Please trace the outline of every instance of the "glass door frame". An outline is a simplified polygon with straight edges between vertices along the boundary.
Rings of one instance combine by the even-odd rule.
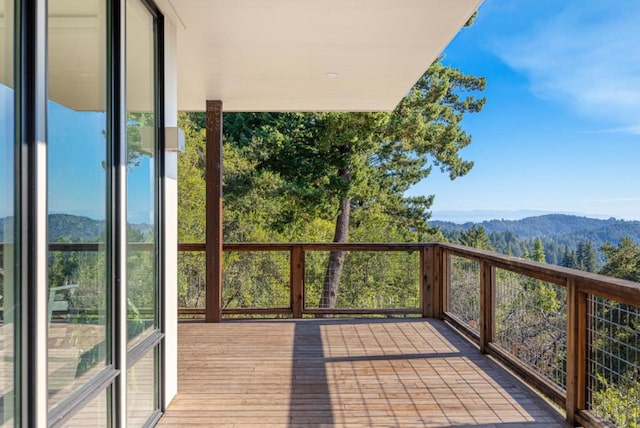
[[[142,0],[154,17],[155,33],[156,154],[154,175],[156,230],[155,262],[156,282],[155,333],[127,353],[126,253],[127,249],[126,198],[127,149],[126,144],[126,66],[125,0],[107,0],[107,219],[106,223],[107,259],[107,367],[89,382],[72,393],[52,411],[48,411],[47,368],[48,293],[47,270],[48,241],[47,236],[47,15],[47,0],[15,0],[14,52],[15,64],[15,244],[14,248],[16,313],[15,326],[15,425],[27,427],[56,426],[68,421],[85,405],[100,394],[107,391],[109,412],[107,419],[109,426],[126,426],[126,370],[149,351],[155,353],[156,393],[156,410],[147,423],[152,424],[160,418],[164,400],[162,389],[164,370],[163,354],[164,330],[164,200],[164,17],[151,0]]]
[[[150,352],[154,353],[154,402],[155,410],[147,422],[151,427],[162,417],[164,398],[163,383],[163,375],[165,368],[163,354],[165,323],[164,317],[165,299],[165,272],[164,265],[165,255],[164,234],[165,228],[164,213],[165,207],[164,188],[165,166],[165,130],[164,39],[164,18],[154,3],[150,0],[139,0],[153,19],[154,59],[154,106],[155,120],[154,127],[155,145],[154,168],[154,211],[155,233],[154,240],[155,244],[154,271],[156,282],[154,286],[154,331],[140,342],[127,351],[127,334],[121,337],[125,340],[121,345],[126,356],[126,371],[132,367]],[[123,317],[125,332],[127,320],[125,292],[124,312]],[[124,152],[126,157],[126,125],[124,131]],[[126,372],[124,378],[122,387],[126,390]],[[127,0],[121,0],[123,9]],[[123,196],[126,204],[126,191]],[[126,415],[119,415],[124,418],[126,423]],[[123,99],[127,100],[125,92]],[[126,229],[124,240],[126,244]],[[120,409],[127,408],[125,404]],[[126,106],[124,112],[126,120]]]

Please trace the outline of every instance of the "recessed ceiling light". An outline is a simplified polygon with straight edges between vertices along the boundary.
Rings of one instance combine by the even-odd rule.
[[[324,75],[325,77],[330,78],[337,78],[339,75],[339,73],[335,72],[326,72]]]

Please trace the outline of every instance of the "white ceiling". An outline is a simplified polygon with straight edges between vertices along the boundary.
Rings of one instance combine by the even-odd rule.
[[[107,31],[106,0],[57,0],[48,4],[48,95],[51,100],[77,111],[106,111],[106,37]],[[127,111],[151,111],[154,105],[153,88],[153,29],[150,15],[141,2],[127,2],[127,84]],[[13,63],[1,59],[9,57],[13,41],[13,21],[12,0],[0,0],[0,84],[13,87]]]
[[[204,111],[206,100],[222,100],[225,111],[370,111],[391,110],[452,39],[479,5],[482,0],[168,0],[177,18],[178,42],[179,110]]]
[[[450,41],[480,4],[482,0],[159,0],[164,10],[176,23],[178,30],[178,74],[179,110],[204,111],[206,100],[222,99],[225,111],[370,111],[391,110]],[[105,31],[104,0],[57,0],[49,9],[49,94],[51,99],[77,110],[105,110]],[[129,109],[137,111],[151,108],[151,85],[141,84],[150,79],[149,58],[139,54],[150,50],[151,43],[148,28],[134,20],[139,14],[130,6],[126,12],[130,16],[129,35],[137,53],[128,56],[128,77],[130,85]],[[9,0],[0,0],[0,54],[5,57],[12,28],[7,17]],[[0,83],[12,85],[11,67],[0,67]]]

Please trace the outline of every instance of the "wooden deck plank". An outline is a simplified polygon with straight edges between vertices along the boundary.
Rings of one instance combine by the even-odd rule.
[[[273,320],[227,321],[219,324],[185,323],[179,325],[179,392],[158,425],[165,427],[190,426],[449,426],[546,426],[565,426],[562,416],[543,400],[524,387],[508,373],[441,321],[418,319],[305,319],[301,320]]]

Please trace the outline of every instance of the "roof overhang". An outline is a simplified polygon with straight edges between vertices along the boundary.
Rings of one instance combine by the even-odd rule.
[[[452,39],[479,5],[480,0],[156,0],[177,28],[178,109],[190,111],[203,111],[207,100],[222,100],[225,111],[380,111],[392,109]],[[105,18],[102,3],[96,0],[81,2],[62,0],[49,7],[49,95],[51,99],[76,110],[105,110]],[[129,110],[150,110],[151,94],[132,88],[128,97]],[[0,0],[0,54],[6,46],[7,36],[13,29],[5,10],[12,2]],[[130,23],[128,37],[146,47],[151,43],[143,27]],[[0,83],[12,85],[11,68],[0,66]],[[128,2],[127,16],[133,20],[137,17],[135,3]],[[142,61],[135,55],[129,55],[127,61]],[[134,65],[131,70],[146,70]]]
[[[393,109],[410,88],[453,38],[480,4],[480,0],[176,0],[166,0],[173,10],[178,28],[178,43],[177,47],[179,110],[204,111],[206,100],[223,100],[225,111],[380,111]]]

